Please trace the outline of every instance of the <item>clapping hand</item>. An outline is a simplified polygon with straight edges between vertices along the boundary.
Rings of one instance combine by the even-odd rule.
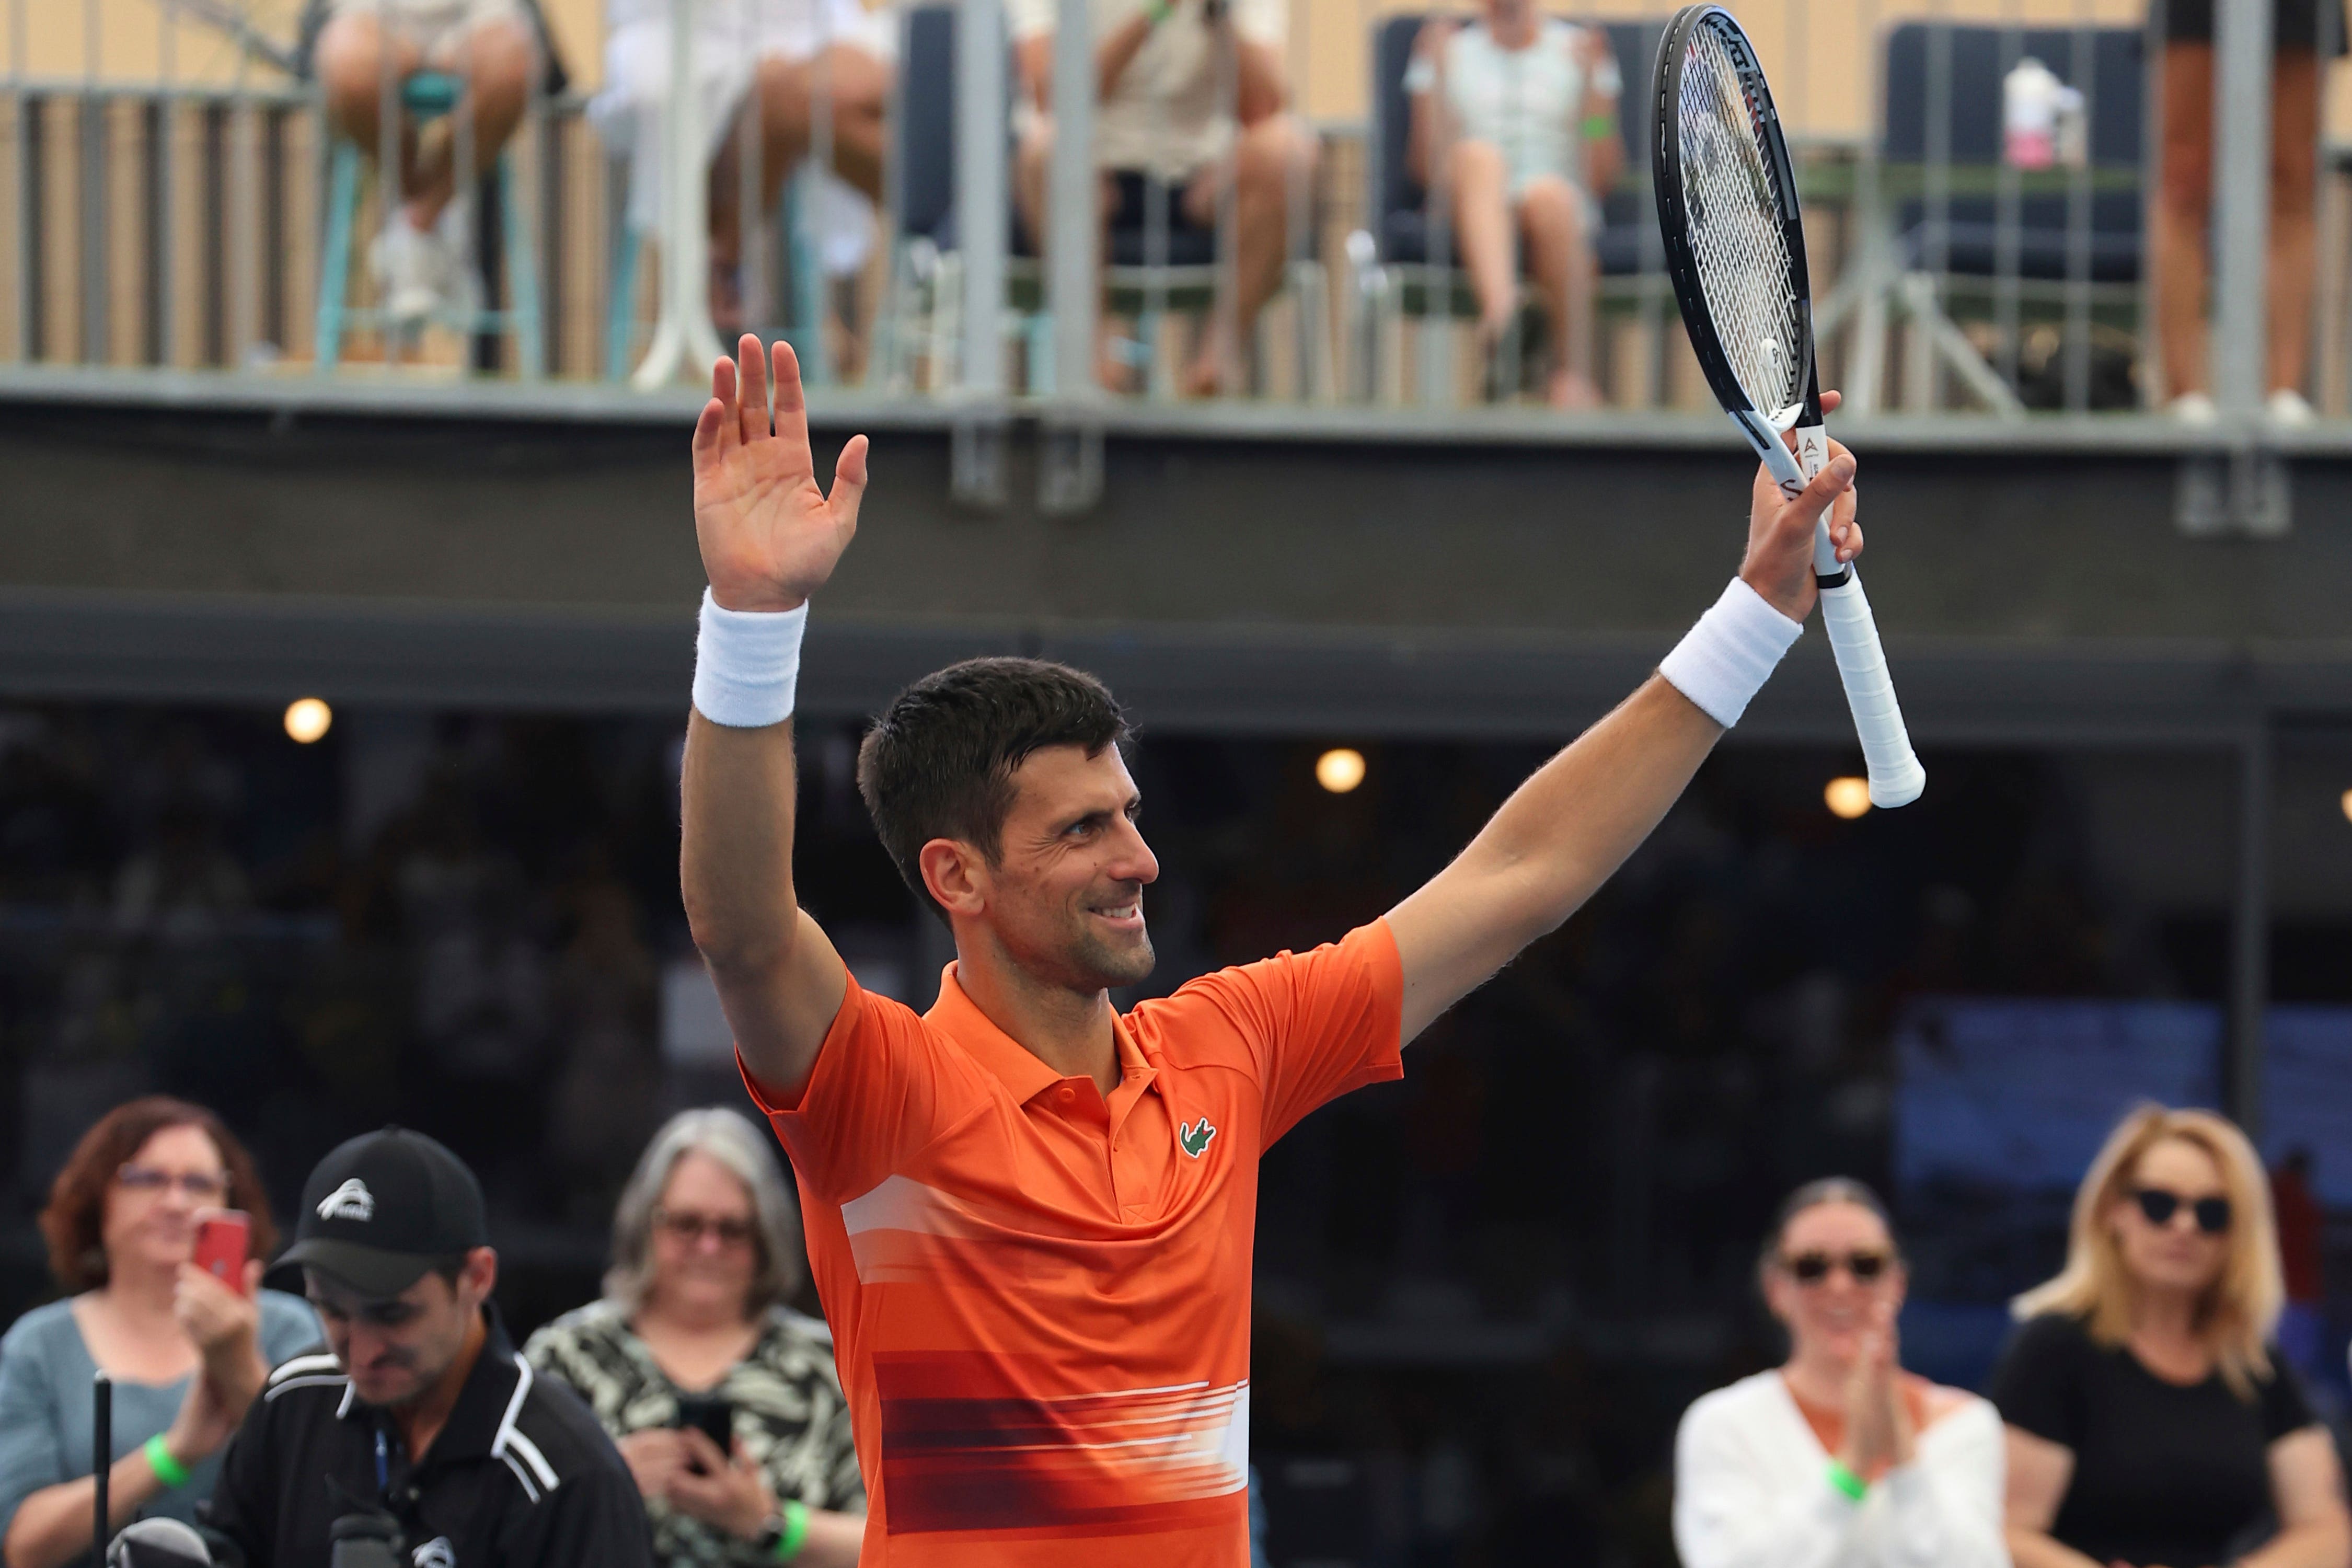
[[[866,477],[866,437],[853,436],[837,458],[830,496],[816,485],[804,402],[795,353],[781,340],[772,346],[774,410],[772,428],[768,402],[769,360],[755,335],[746,334],[739,343],[738,359],[715,362],[711,397],[701,412],[693,437],[694,509],[698,544],[714,598],[722,608],[738,611],[789,611],[826,582],[855,531]]]
[[[1873,1480],[1890,1469],[1908,1464],[1914,1457],[1916,1434],[1906,1404],[1901,1396],[1897,1340],[1892,1303],[1879,1301],[1872,1309],[1874,1321],[1864,1334],[1847,1390],[1845,1436],[1839,1461],[1856,1476]]]

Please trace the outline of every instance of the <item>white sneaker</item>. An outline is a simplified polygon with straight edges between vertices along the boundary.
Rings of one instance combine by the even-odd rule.
[[[2218,422],[2219,414],[2217,405],[2210,395],[2198,392],[2189,392],[2175,397],[2167,406],[2167,411],[2172,418],[2183,424],[2196,426],[2210,426]]]
[[[2271,421],[2282,426],[2301,427],[2310,426],[2317,418],[2316,412],[2305,397],[2292,388],[2280,388],[2272,393],[2266,402],[2266,411]]]
[[[384,310],[396,324],[405,327],[419,326],[442,306],[450,268],[446,249],[437,236],[415,227],[404,208],[377,236],[371,248],[370,262]]]

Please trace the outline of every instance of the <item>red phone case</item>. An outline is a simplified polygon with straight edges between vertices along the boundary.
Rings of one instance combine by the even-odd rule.
[[[249,1247],[249,1217],[245,1212],[234,1210],[209,1211],[198,1218],[194,1257],[194,1263],[243,1294],[245,1264]]]

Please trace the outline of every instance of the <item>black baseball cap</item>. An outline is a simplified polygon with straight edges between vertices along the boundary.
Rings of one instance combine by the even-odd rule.
[[[389,1127],[338,1145],[314,1169],[305,1184],[294,1242],[278,1261],[314,1270],[374,1300],[398,1296],[437,1263],[489,1244],[484,1200],[478,1182],[465,1163],[443,1144],[415,1131]]]

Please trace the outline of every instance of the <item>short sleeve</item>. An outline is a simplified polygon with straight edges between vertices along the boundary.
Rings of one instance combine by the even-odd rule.
[[[2301,1384],[2299,1376],[2274,1344],[2269,1351],[2273,1375],[2259,1386],[2258,1394],[2264,1440],[2268,1443],[2311,1426],[2318,1419]]]
[[[1056,14],[1055,0],[1004,0],[1004,14],[1011,35],[1016,41],[1049,36],[1055,30]]]
[[[1234,14],[1237,33],[1251,42],[1279,49],[1286,48],[1288,41],[1289,21],[1287,0],[1236,0]]]
[[[55,1385],[31,1321],[22,1321],[0,1343],[0,1538],[4,1538],[23,1502],[35,1492],[71,1479],[62,1448],[60,1413],[57,1407]]]
[[[940,1080],[950,1070],[924,1021],[906,1005],[862,988],[853,974],[807,1082],[791,1103],[772,1100],[745,1070],[744,1082],[751,1099],[770,1121],[804,1185],[822,1197],[838,1203],[867,1192],[940,1131],[940,1110],[955,1101]]]
[[[2047,1314],[2026,1320],[2011,1336],[1994,1371],[1990,1394],[2004,1423],[2069,1448],[2079,1447],[2084,1422],[2084,1361],[2093,1351],[2084,1328],[2074,1320],[2060,1314]]]
[[[1357,929],[1340,941],[1301,954],[1286,952],[1261,962],[1213,973],[1190,982],[1168,1001],[1179,1007],[1203,1003],[1217,1007],[1242,1039],[1258,1080],[1262,1099],[1261,1147],[1269,1147],[1306,1115],[1330,1100],[1362,1085],[1401,1078],[1402,968],[1392,936],[1384,919]]]

